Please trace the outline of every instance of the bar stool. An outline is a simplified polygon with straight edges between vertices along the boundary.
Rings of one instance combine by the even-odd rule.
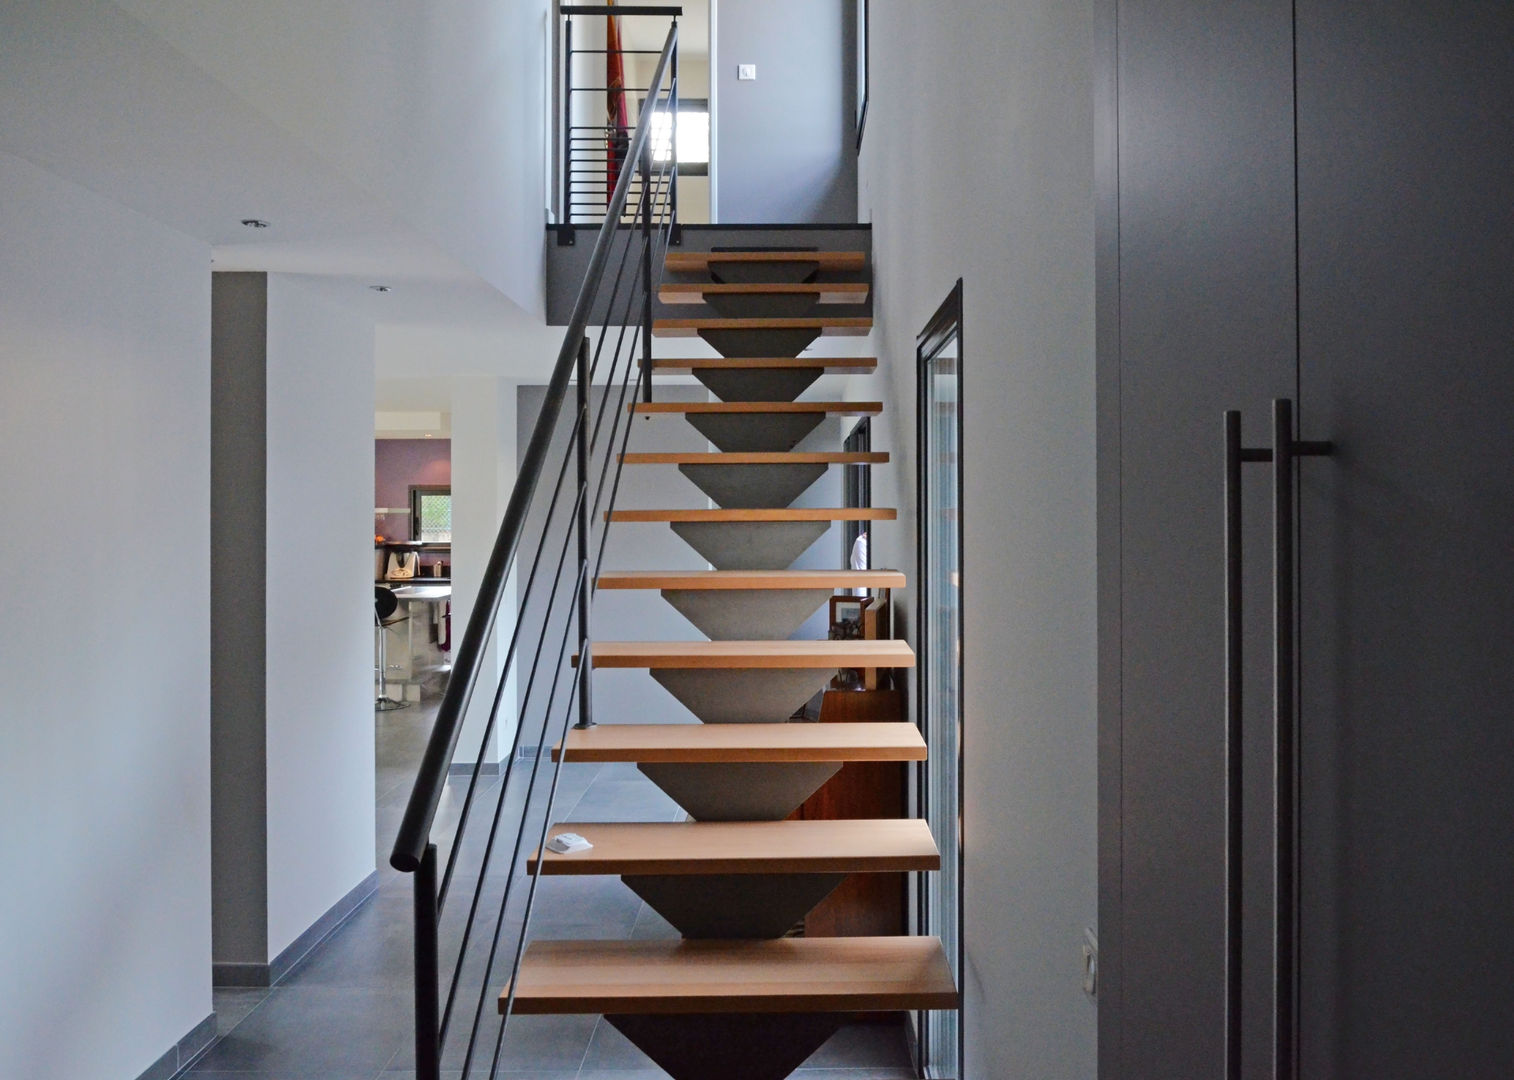
[[[375,625],[377,637],[377,669],[379,692],[374,706],[376,711],[382,712],[408,708],[410,703],[388,697],[386,640],[388,628],[408,620],[409,616],[393,618],[399,606],[399,602],[393,591],[383,586],[375,586]]]

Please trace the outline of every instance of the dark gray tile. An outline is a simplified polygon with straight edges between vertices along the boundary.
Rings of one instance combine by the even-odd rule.
[[[302,1071],[294,1072],[281,1070],[269,1071],[232,1071],[218,1070],[208,1071],[192,1070],[185,1076],[194,1080],[314,1080],[318,1077],[322,1080],[375,1080],[380,1074],[365,1069],[355,1070],[339,1068],[316,1074]]]
[[[909,1069],[911,1065],[904,1025],[898,1022],[879,1023],[852,1023],[843,1028],[805,1062],[804,1068],[828,1068]]]
[[[678,931],[650,906],[643,904],[634,924],[631,937],[636,940],[675,940],[681,936]]]
[[[213,1008],[217,1018],[217,1034],[223,1035],[231,1031],[258,1007],[271,993],[271,988],[214,988],[213,993]]]
[[[291,986],[275,988],[265,1001],[201,1058],[192,1073],[247,1072],[346,1079],[348,1074],[373,1076],[393,1058],[411,1024],[412,1004],[408,988],[372,989]]]
[[[640,1070],[649,1071],[654,1075],[661,1074],[653,1062],[612,1025],[601,1018],[596,1027],[582,1066],[587,1071],[617,1072],[627,1070]]]
[[[576,1073],[582,1062],[597,1018],[593,1016],[516,1016],[509,1019],[500,1053],[501,1073],[517,1072],[531,1074]],[[500,1019],[492,995],[479,1022],[472,1076],[486,1076],[500,1030]],[[444,1069],[461,1069],[470,1032],[473,1028],[473,1003],[470,999],[467,1011],[460,1013],[449,1034],[442,1062]],[[389,1068],[398,1070],[413,1069],[413,1041],[407,1036],[399,1054],[389,1062]]]

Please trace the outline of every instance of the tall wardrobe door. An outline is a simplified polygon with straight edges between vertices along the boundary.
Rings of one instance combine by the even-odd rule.
[[[1118,974],[1111,997],[1101,999],[1101,1059],[1129,1079],[1223,1076],[1225,1019],[1225,873],[1223,410],[1244,409],[1248,444],[1267,445],[1270,401],[1295,390],[1291,12],[1289,1],[1131,2],[1118,6],[1119,205],[1120,653],[1119,835],[1100,838],[1119,852],[1104,862],[1102,921],[1118,918]],[[1267,474],[1256,471],[1248,501],[1252,785],[1261,798],[1268,788]],[[1265,979],[1269,869],[1262,830],[1257,831],[1248,929],[1257,975]],[[1252,819],[1267,822],[1271,804],[1257,802]],[[1252,1012],[1265,1021],[1266,997],[1257,996]],[[1267,1038],[1264,1026],[1255,1035],[1259,1054]]]
[[[1514,5],[1507,1],[1298,0],[1301,429],[1304,437],[1335,440],[1335,457],[1301,465],[1300,543],[1302,824],[1301,1075],[1307,1079],[1426,1080],[1514,1076],[1514,618]]]

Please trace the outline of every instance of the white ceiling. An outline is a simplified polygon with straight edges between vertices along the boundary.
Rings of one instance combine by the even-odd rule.
[[[458,208],[416,209],[417,203],[442,201],[412,178],[359,168],[360,154],[338,165],[309,132],[297,133],[280,109],[318,113],[333,92],[330,73],[313,57],[277,68],[276,105],[255,106],[230,65],[217,71],[214,54],[201,50],[195,58],[184,50],[205,42],[243,53],[243,63],[256,65],[270,53],[298,53],[276,45],[281,26],[248,27],[245,20],[279,9],[303,11],[328,35],[351,30],[354,52],[375,47],[374,40],[405,33],[408,4],[362,0],[261,0],[245,4],[168,0],[5,0],[0,5],[0,150],[19,156],[211,245],[215,269],[249,269],[316,275],[380,322],[468,325],[503,330],[540,324],[539,315],[505,295],[512,269],[484,264],[469,248],[468,223],[445,220]],[[527,213],[537,249],[542,243],[540,202]],[[521,257],[530,278],[539,278],[540,250]],[[491,248],[503,246],[486,225],[472,228]],[[238,223],[247,216],[266,219],[271,228],[253,231]],[[463,202],[468,183],[443,183],[433,175],[431,185],[455,189]],[[405,110],[406,102],[379,101],[363,107]],[[416,189],[413,201],[395,194],[408,184]],[[464,237],[447,250],[435,239],[456,237]],[[382,296],[367,287],[378,282],[392,287]],[[167,40],[175,26],[183,32],[176,45]]]

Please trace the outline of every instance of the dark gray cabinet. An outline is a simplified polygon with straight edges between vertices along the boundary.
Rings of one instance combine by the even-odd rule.
[[[1336,453],[1297,466],[1299,883],[1299,1074],[1307,1078],[1503,1077],[1514,1069],[1514,581],[1514,43],[1514,5],[1506,3],[1112,1],[1101,6],[1099,191],[1101,684],[1100,1063],[1105,1080],[1223,1077],[1225,1055],[1225,828],[1223,410],[1243,410],[1247,444],[1268,446],[1272,398],[1295,400],[1301,438],[1333,440]],[[1245,469],[1244,1076],[1272,1076],[1272,466],[1253,464]]]

